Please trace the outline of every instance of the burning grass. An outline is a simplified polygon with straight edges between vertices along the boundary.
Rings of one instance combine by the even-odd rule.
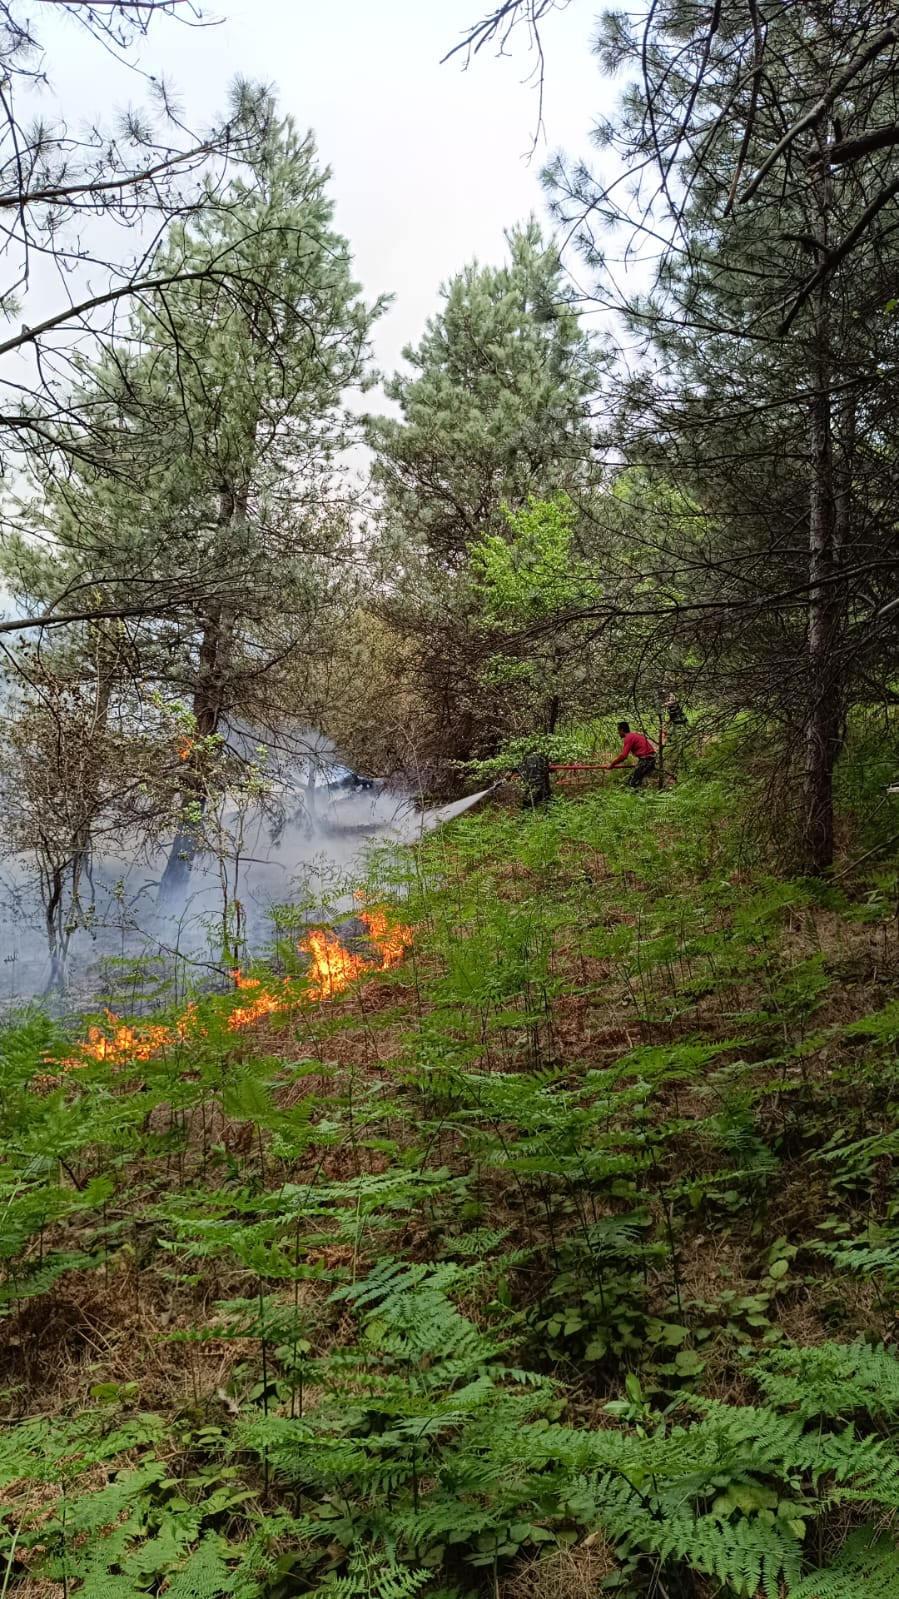
[[[235,990],[245,1000],[230,1011],[227,1021],[228,1030],[236,1033],[255,1026],[267,1018],[290,1011],[296,1005],[321,1003],[333,1000],[346,991],[358,978],[374,971],[386,971],[399,964],[412,942],[412,929],[402,922],[391,920],[384,908],[362,908],[358,915],[366,929],[374,959],[348,949],[331,929],[314,929],[299,942],[298,951],[309,960],[308,970],[302,978],[274,980],[245,975],[238,969],[231,974]],[[196,1004],[192,1002],[172,1024],[129,1024],[107,1010],[105,1028],[93,1024],[71,1054],[51,1063],[69,1072],[99,1061],[116,1067],[152,1059],[166,1049],[196,1037],[201,1025]]]

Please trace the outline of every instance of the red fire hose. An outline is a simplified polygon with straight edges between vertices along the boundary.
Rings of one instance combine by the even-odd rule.
[[[552,773],[605,772],[608,768],[606,763],[594,762],[580,762],[578,763],[550,763],[548,767],[549,772]],[[507,774],[507,780],[518,781],[521,774],[516,770]],[[564,783],[566,778],[562,777],[558,780]]]

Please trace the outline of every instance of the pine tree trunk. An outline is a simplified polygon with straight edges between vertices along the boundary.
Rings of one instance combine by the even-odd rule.
[[[801,849],[804,869],[811,875],[820,875],[832,867],[834,851],[833,771],[840,748],[843,697],[839,653],[841,603],[837,582],[837,500],[835,492],[832,395],[833,377],[829,289],[825,282],[816,296],[814,330],[814,397],[810,418],[809,592],[806,649],[807,704],[805,718],[805,765]],[[828,244],[829,174],[824,152],[828,138],[824,125],[817,131],[823,160],[818,191],[818,242],[822,260]],[[847,537],[848,500],[842,506],[840,537]]]
[[[103,754],[98,749],[107,730],[117,660],[105,651],[102,630],[91,629],[97,633],[97,669],[92,726],[86,740],[87,759],[83,769],[81,785],[71,798],[76,810],[66,859],[47,863],[41,875],[50,968],[44,994],[65,993],[68,953],[80,912],[79,894],[83,877],[89,871],[93,841],[93,825],[98,814]]]
[[[838,638],[837,597],[834,591],[834,508],[830,395],[821,391],[812,405],[813,477],[811,491],[809,563],[809,608],[807,638],[807,676],[809,696],[805,733],[805,788],[802,847],[805,870],[818,875],[832,866],[834,845],[833,772],[839,748],[841,693],[835,656]]]
[[[204,620],[199,652],[199,669],[192,705],[197,740],[206,739],[217,733],[222,709],[221,693],[225,664],[225,641],[229,633],[222,607],[217,604],[209,609]],[[160,884],[159,897],[163,902],[182,896],[188,886],[198,847],[202,818],[208,802],[208,792],[202,775],[193,761],[189,759],[181,801],[182,812],[193,811],[192,819],[183,818],[178,827]]]
[[[212,737],[218,730],[224,706],[224,694],[230,661],[233,619],[219,600],[208,604],[202,623],[197,675],[192,703],[192,711],[196,739],[202,741]],[[210,797],[202,774],[194,760],[188,760],[181,800],[182,812],[191,810],[195,819],[185,819],[179,824],[160,883],[159,898],[161,902],[170,902],[183,896],[187,889],[198,848],[201,820]],[[237,515],[245,514],[247,495],[236,496],[226,488],[220,495],[219,527],[229,527]]]

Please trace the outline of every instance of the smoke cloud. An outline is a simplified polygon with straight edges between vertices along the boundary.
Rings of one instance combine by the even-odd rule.
[[[268,798],[246,810],[224,807],[219,823],[216,854],[198,854],[178,898],[160,904],[159,889],[171,845],[150,854],[107,854],[92,860],[82,896],[82,913],[69,942],[63,993],[48,993],[51,967],[36,865],[25,858],[5,862],[0,874],[0,1006],[13,1007],[40,996],[59,1009],[77,1011],[109,1000],[138,1011],[161,997],[179,997],[187,985],[220,983],[236,949],[244,960],[269,953],[278,934],[320,917],[353,916],[352,884],[364,871],[368,854],[380,845],[408,845],[477,804],[483,793],[439,808],[420,808],[414,797],[375,780],[360,779],[341,763],[327,739],[305,732],[267,745]],[[259,740],[246,730],[228,729],[231,749],[259,751]]]

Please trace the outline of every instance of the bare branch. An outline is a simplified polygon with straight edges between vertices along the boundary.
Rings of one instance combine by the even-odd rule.
[[[899,144],[899,123],[893,123],[887,126],[869,131],[857,136],[836,141],[828,145],[826,152],[827,161],[831,166],[835,166],[854,162],[863,156]],[[809,163],[814,165],[819,159],[817,150],[809,158]]]
[[[838,246],[827,251],[822,262],[801,288],[780,327],[781,335],[789,332],[799,312],[816,290],[851,253],[877,216],[894,197],[899,194],[899,177],[882,188],[863,210],[855,223]]]
[[[800,117],[796,120],[770,152],[740,198],[740,203],[746,203],[758,190],[765,178],[799,136],[817,123],[868,63],[890,46],[899,42],[899,25],[893,25],[884,29],[836,76],[816,102]]]
[[[215,146],[208,141],[176,154],[141,170],[101,181],[92,180],[66,185],[57,185],[30,191],[24,189],[18,193],[0,194],[0,209],[55,203],[83,194],[93,197],[98,194],[115,191],[120,192],[152,182],[155,178],[171,172],[212,153]]]
[[[525,23],[534,35],[540,22],[550,11],[564,9],[571,0],[506,0],[502,4],[467,32],[459,42],[449,50],[442,59],[442,64],[463,52],[469,60],[487,46],[497,42],[501,54],[514,28],[520,23]]]

